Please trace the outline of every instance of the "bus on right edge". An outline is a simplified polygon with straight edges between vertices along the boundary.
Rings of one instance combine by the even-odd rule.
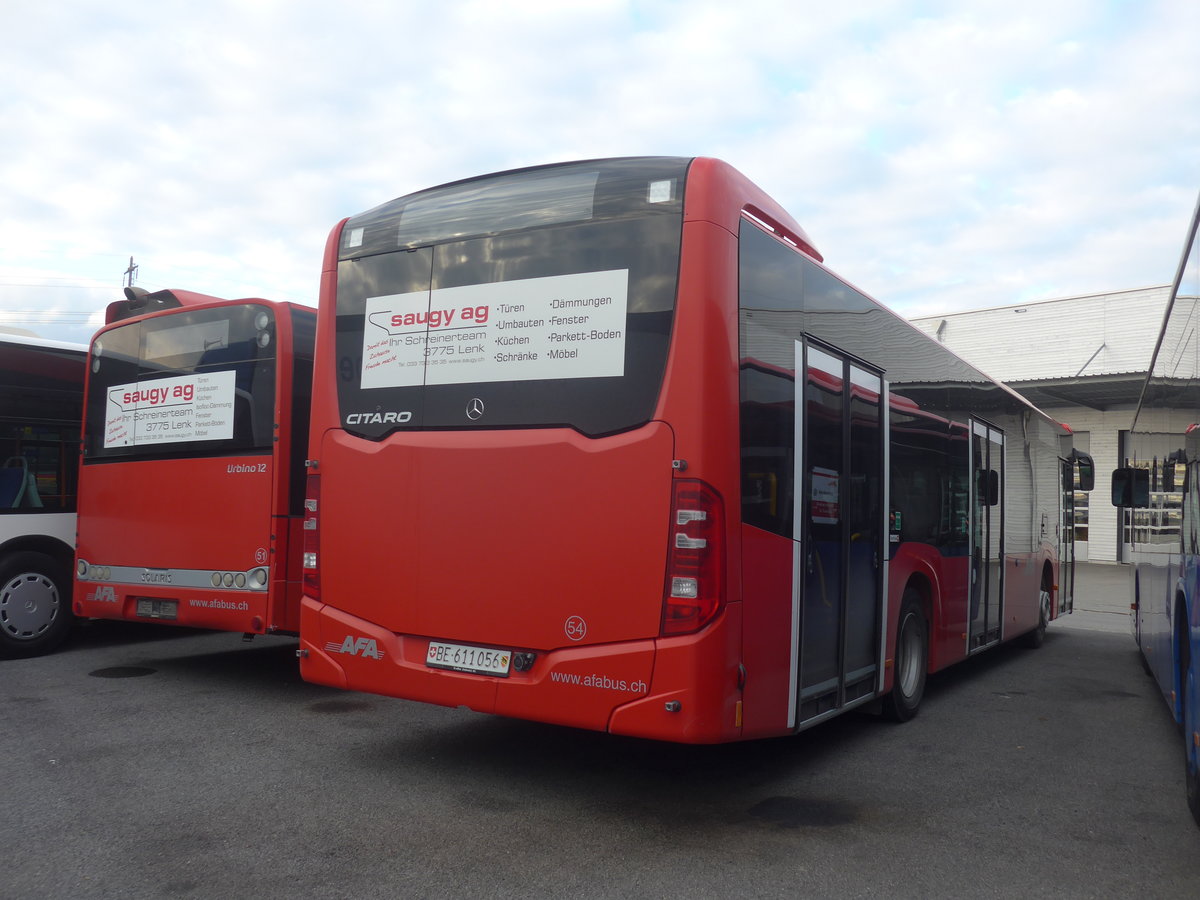
[[[1113,473],[1112,502],[1122,508],[1123,524],[1132,552],[1132,626],[1147,672],[1154,677],[1183,734],[1187,803],[1196,822],[1200,826],[1200,587],[1200,348],[1196,345],[1200,318],[1200,241],[1196,240],[1200,209],[1197,203],[1162,325],[1126,445],[1124,465]]]

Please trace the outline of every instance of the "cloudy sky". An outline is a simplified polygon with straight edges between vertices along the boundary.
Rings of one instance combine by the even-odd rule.
[[[1172,279],[1200,184],[1200,4],[1192,0],[860,0],[838,3],[803,0],[442,0],[436,3],[401,0],[216,0],[201,4],[171,0],[61,0],[0,8],[0,327],[26,328],[47,337],[85,342],[118,292],[131,255],[143,288],[176,287],[230,297],[255,296],[315,303],[324,238],[338,220],[422,187],[513,167],[589,157],[650,154],[719,156],[739,168],[793,213],[837,272],[905,315],[929,314],[1167,283]]]

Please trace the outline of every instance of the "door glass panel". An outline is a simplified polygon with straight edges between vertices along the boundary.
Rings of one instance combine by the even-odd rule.
[[[986,640],[989,644],[1001,639],[1001,614],[1003,602],[1003,578],[1004,568],[1002,563],[1004,526],[1004,487],[1005,483],[1003,437],[998,431],[989,430],[989,508],[988,553],[988,612]]]
[[[846,402],[841,361],[814,348],[809,348],[804,395],[808,508],[806,525],[809,535],[803,565],[803,606],[801,650],[801,693],[802,715],[806,718],[836,706],[841,628],[843,565],[843,419]],[[833,697],[812,706],[815,697],[829,696]]]
[[[987,574],[984,548],[987,542],[988,513],[983,483],[987,470],[987,441],[973,428],[971,436],[971,463],[972,467],[971,490],[970,589],[970,648],[974,649],[982,643],[982,635],[985,627]]]
[[[796,480],[805,490],[795,528],[799,548],[797,575],[800,597],[799,719],[804,722],[874,693],[877,684],[882,593],[881,563],[884,514],[883,448],[884,432],[882,377],[810,345],[796,368],[802,373],[798,403],[803,412],[803,427],[798,431],[804,451]]]
[[[846,488],[845,512],[848,541],[846,641],[845,646],[845,673],[847,700],[873,692],[875,679],[875,662],[878,651],[878,598],[880,594],[880,553],[883,500],[882,463],[881,383],[877,376],[851,366],[851,388],[849,405],[850,465]]]
[[[1001,564],[1003,525],[1003,434],[975,421],[971,429],[972,497],[970,603],[970,650],[983,647],[999,639],[1003,568]]]
[[[1074,540],[1075,526],[1075,464],[1066,460],[1061,460],[1062,476],[1062,489],[1060,543],[1060,582],[1057,600],[1059,613],[1069,612],[1073,608],[1075,548]]]

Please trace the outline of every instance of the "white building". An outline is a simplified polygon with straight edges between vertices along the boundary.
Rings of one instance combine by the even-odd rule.
[[[1110,474],[1124,459],[1124,445],[1171,291],[1170,284],[1144,288],[912,319],[913,325],[942,341],[964,359],[1028,397],[1033,403],[1074,430],[1076,447],[1092,455],[1096,465],[1096,487],[1089,497],[1077,494],[1076,533],[1077,558],[1112,562],[1126,560],[1127,523],[1118,523],[1118,511],[1110,502]],[[1181,412],[1162,427],[1173,434],[1182,434],[1195,415]]]

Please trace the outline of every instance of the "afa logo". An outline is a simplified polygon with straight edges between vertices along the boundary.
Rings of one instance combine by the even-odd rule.
[[[116,604],[118,600],[114,587],[110,585],[106,585],[97,587],[94,592],[88,594],[86,599],[90,602],[94,602],[111,603]]]
[[[328,642],[325,648],[327,652],[345,654],[378,660],[383,659],[384,653],[379,649],[375,640],[362,637],[356,638],[348,634],[342,643]]]

